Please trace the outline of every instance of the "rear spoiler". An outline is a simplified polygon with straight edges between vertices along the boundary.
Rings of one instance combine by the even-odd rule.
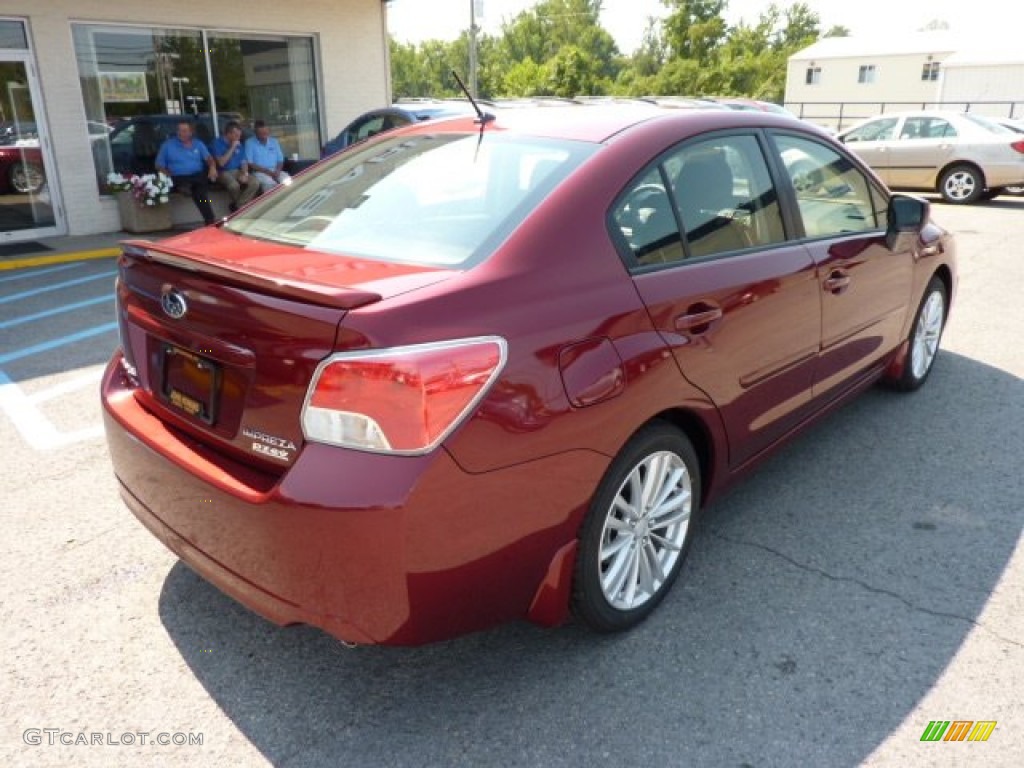
[[[234,267],[201,254],[143,240],[128,240],[121,243],[123,255],[131,258],[154,262],[191,272],[215,276],[226,283],[268,295],[295,299],[325,307],[350,310],[371,304],[381,300],[383,296],[374,292],[325,284],[314,281],[297,279],[248,267]]]

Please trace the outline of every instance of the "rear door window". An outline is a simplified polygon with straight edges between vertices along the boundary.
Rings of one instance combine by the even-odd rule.
[[[613,226],[638,267],[675,262],[687,258],[701,258],[781,243],[786,239],[778,199],[758,140],[753,135],[726,135],[687,143],[669,152],[654,166],[637,178],[619,198],[611,213]]]
[[[671,183],[672,192],[680,213],[691,257],[709,256],[752,247],[763,247],[782,242],[785,238],[778,198],[759,144],[752,135],[717,137],[687,145],[665,162]]]

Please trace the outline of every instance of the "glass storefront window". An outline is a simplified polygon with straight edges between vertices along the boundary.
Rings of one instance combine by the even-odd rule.
[[[318,158],[321,147],[312,42],[309,38],[263,38],[211,32],[208,36],[217,111],[244,115],[253,120],[264,120],[280,143],[286,157]]]
[[[237,120],[248,134],[255,119],[267,121],[287,156],[308,159],[319,157],[320,137],[312,39],[307,37],[261,36],[194,30],[75,24],[73,30],[82,94],[88,122],[97,181],[102,192],[108,172],[151,173],[160,144],[175,133],[176,124],[184,115],[194,121],[196,136],[210,144],[229,120]]]

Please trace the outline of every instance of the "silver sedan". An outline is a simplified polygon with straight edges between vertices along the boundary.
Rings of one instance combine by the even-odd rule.
[[[865,121],[839,134],[838,138],[870,165],[889,187],[896,189],[936,191],[949,203],[962,204],[995,197],[1007,188],[1024,185],[1024,137],[990,119],[975,114],[941,111],[919,111],[884,114]]]

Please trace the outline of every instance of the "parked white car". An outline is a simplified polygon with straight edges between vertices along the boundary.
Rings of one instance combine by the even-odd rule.
[[[895,189],[936,191],[949,203],[964,204],[994,197],[1010,187],[1024,187],[1024,136],[990,119],[976,114],[941,111],[916,111],[884,114],[862,122],[836,136],[871,166],[888,186]]]
[[[999,124],[1019,134],[1024,134],[1024,120],[1017,118],[1003,117],[991,118]],[[1024,195],[1024,185],[1019,186],[1015,185],[1011,186],[1007,186],[1004,190],[1007,194],[1016,195]]]

